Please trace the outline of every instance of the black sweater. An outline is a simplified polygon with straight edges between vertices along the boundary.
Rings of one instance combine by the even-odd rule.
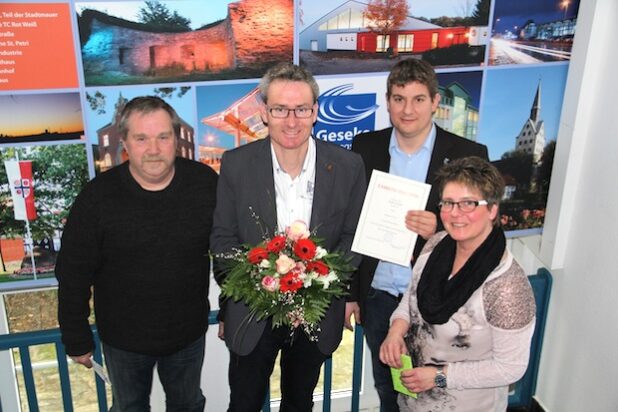
[[[90,290],[93,285],[96,323],[102,341],[118,349],[150,355],[166,355],[180,350],[201,336],[208,326],[209,238],[215,201],[217,174],[210,168],[197,162],[176,158],[175,174],[168,187],[160,191],[146,191],[131,177],[127,162],[106,172],[89,182],[78,196],[70,212],[62,238],[62,246],[56,263],[56,274],[59,284],[59,322],[67,354],[77,356],[93,350],[94,346],[91,332],[88,323]]]

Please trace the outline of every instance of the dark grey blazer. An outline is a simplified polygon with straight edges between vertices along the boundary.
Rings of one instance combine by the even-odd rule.
[[[262,230],[251,215],[250,206],[259,217],[271,237],[276,229],[276,206],[270,142],[268,138],[223,153],[210,247],[213,254],[225,253],[245,243],[253,245],[263,241]],[[350,250],[366,190],[366,180],[361,156],[329,143],[316,140],[316,173],[310,229],[317,229],[317,237],[324,239],[324,247],[331,251],[337,250],[351,255]],[[229,349],[242,356],[250,353],[263,333],[266,322],[249,319],[249,309],[242,301],[234,302],[229,300],[224,303],[225,340]],[[345,298],[333,301],[322,323],[317,345],[322,353],[329,355],[336,349],[341,339],[344,319]],[[360,256],[354,255],[352,263],[356,267],[360,261]],[[221,284],[223,274],[216,279]]]
[[[488,160],[488,152],[486,146],[460,137],[436,126],[436,137],[427,175],[426,182],[432,186],[428,200],[426,210],[436,213],[440,196],[439,189],[435,184],[435,175],[442,165],[452,160],[469,156],[477,156]],[[352,150],[362,156],[365,165],[367,181],[369,181],[373,170],[378,170],[389,173],[390,164],[389,145],[393,127],[357,135],[353,141]],[[371,285],[378,260],[364,255],[360,266],[352,284],[350,300],[359,302],[361,309],[361,319],[363,319],[364,301]],[[413,255],[415,258],[419,254],[425,241],[419,236]],[[441,223],[438,218],[438,230],[442,227]]]

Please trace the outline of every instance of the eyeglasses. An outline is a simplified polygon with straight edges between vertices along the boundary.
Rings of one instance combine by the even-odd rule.
[[[448,212],[452,211],[456,204],[461,212],[468,213],[473,211],[480,205],[488,205],[488,202],[485,200],[464,200],[456,202],[448,200],[442,200],[438,205],[441,211]]]
[[[269,107],[268,111],[273,118],[279,118],[281,119],[289,117],[290,112],[294,112],[295,117],[301,119],[310,118],[314,111],[313,107],[299,107],[292,109],[284,107]]]

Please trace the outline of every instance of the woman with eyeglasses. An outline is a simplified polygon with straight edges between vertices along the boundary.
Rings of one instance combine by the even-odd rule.
[[[398,402],[401,411],[447,411],[452,412],[505,411],[508,403],[508,385],[520,379],[526,371],[535,320],[535,303],[532,289],[524,272],[506,247],[506,240],[499,223],[499,202],[504,192],[504,182],[498,170],[488,162],[477,157],[469,157],[456,160],[443,166],[437,175],[441,196],[440,215],[445,231],[439,232],[429,239],[413,268],[413,281],[392,317],[389,332],[380,349],[380,359],[391,367],[401,368],[401,354],[411,355],[413,368],[401,372],[401,382],[409,390],[418,394],[418,398],[400,394]]]

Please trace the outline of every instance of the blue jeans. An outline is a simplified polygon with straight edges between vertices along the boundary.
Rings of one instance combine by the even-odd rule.
[[[112,385],[113,403],[110,412],[141,412],[150,411],[150,396],[153,378],[153,370],[156,365],[160,380],[166,395],[166,412],[202,412],[206,403],[200,387],[201,371],[204,358],[205,340],[203,335],[201,338],[175,353],[164,356],[151,356],[122,350],[103,343],[103,350],[106,364]]]
[[[390,316],[399,304],[397,297],[383,291],[370,288],[368,295],[365,302],[365,309],[363,315],[363,324],[365,336],[371,353],[374,382],[380,400],[382,412],[398,412],[397,400],[398,394],[393,388],[392,379],[389,367],[380,361],[379,356],[380,347],[388,332]]]

